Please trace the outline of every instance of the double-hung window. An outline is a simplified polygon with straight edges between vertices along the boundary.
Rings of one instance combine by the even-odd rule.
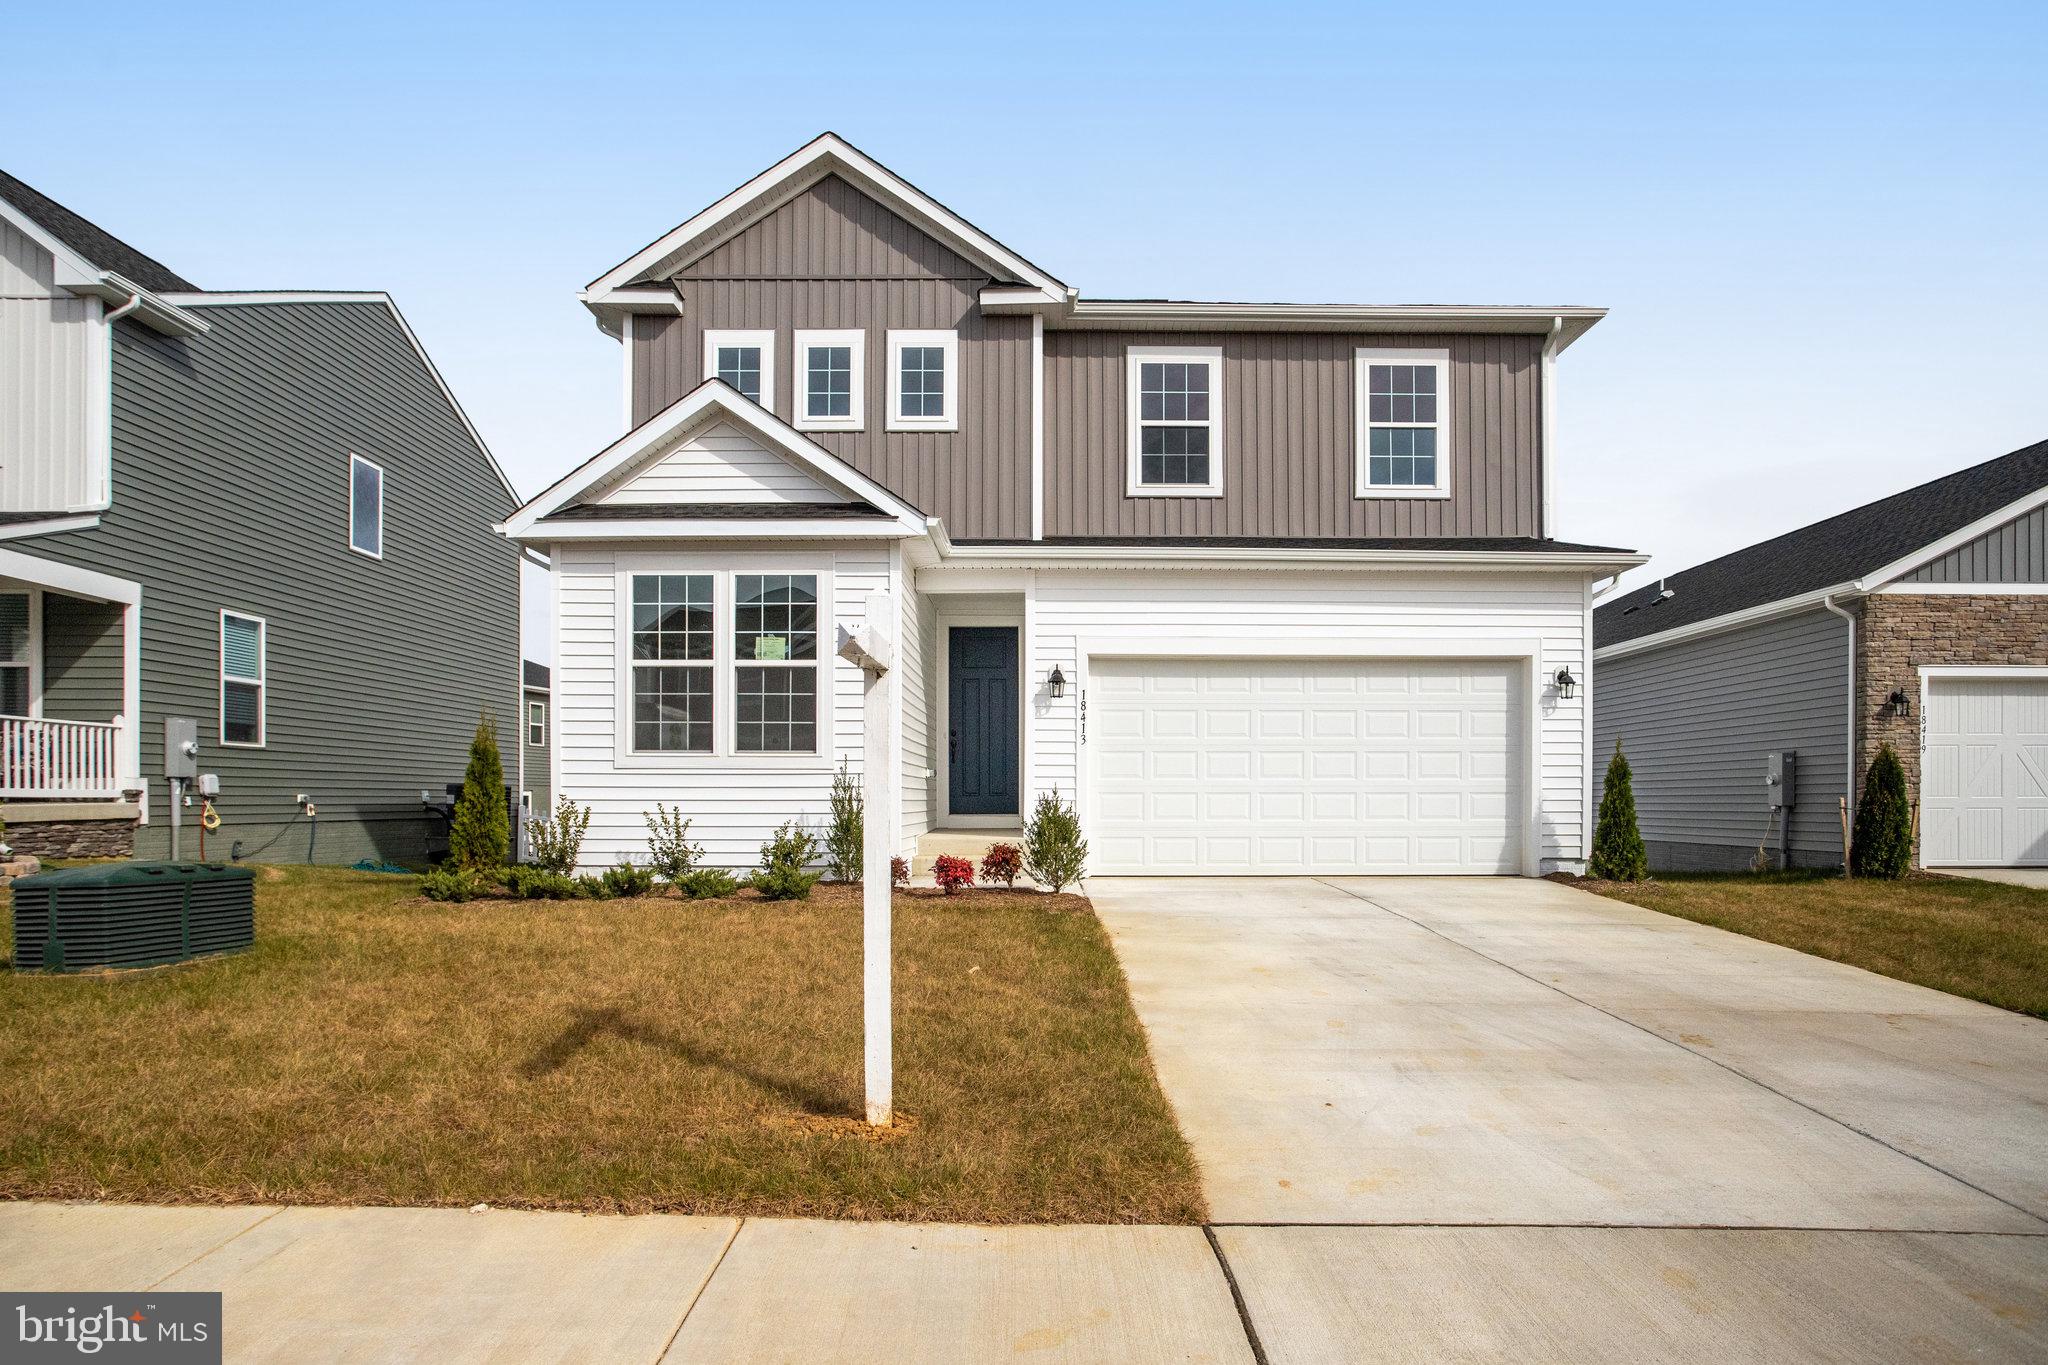
[[[352,550],[376,558],[381,558],[383,553],[383,471],[379,466],[359,456],[350,455],[350,546]]]
[[[1447,350],[1400,351],[1360,347],[1356,353],[1356,493],[1363,498],[1411,497],[1440,498],[1449,496],[1451,413],[1448,399],[1449,359]]]
[[[546,714],[546,702],[530,701],[527,707],[527,730],[526,743],[532,747],[541,747],[547,743]]]
[[[639,574],[632,578],[630,641],[632,749],[641,752],[709,753],[713,751],[715,622],[712,574]]]
[[[22,592],[0,593],[0,715],[25,716],[30,715],[32,676],[32,615],[30,594]]]
[[[631,752],[714,755],[815,754],[821,753],[820,575],[812,573],[723,571],[715,573],[631,573]]]
[[[808,330],[795,332],[795,372],[798,391],[794,411],[794,425],[805,430],[859,430],[863,429],[865,381],[864,364],[865,334],[858,330]]]
[[[223,745],[242,747],[262,747],[266,741],[266,624],[262,618],[223,610],[220,615],[220,740]]]
[[[761,406],[772,409],[774,401],[774,333],[769,330],[714,330],[704,332],[704,378],[718,378]]]
[[[1127,493],[1148,496],[1219,496],[1222,491],[1222,353],[1220,348],[1130,347],[1127,360],[1128,442]]]
[[[958,333],[947,331],[889,331],[888,336],[888,429],[896,431],[932,430],[953,431],[958,430]]]

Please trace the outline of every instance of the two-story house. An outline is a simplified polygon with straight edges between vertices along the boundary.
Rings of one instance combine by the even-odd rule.
[[[176,815],[184,857],[198,853],[203,798],[166,777],[167,720],[191,725],[190,767],[219,781],[207,854],[279,861],[420,860],[434,826],[421,801],[459,780],[480,709],[497,714],[511,771],[521,698],[517,551],[491,529],[519,500],[387,294],[206,291],[16,179],[0,174],[0,810],[10,844],[27,853],[166,855]]]
[[[1314,306],[1089,299],[834,135],[822,136],[596,278],[582,299],[623,347],[629,430],[510,518],[506,533],[550,556],[556,626],[552,790],[593,809],[585,857],[594,866],[641,853],[645,809],[679,802],[712,861],[741,867],[778,822],[821,816],[833,767],[864,754],[862,671],[836,654],[837,632],[885,609],[900,680],[889,739],[902,764],[901,848],[928,854],[956,830],[985,839],[1015,828],[1038,794],[1055,789],[1078,804],[1097,874],[1524,873],[1580,865],[1588,841],[1590,590],[1641,557],[1550,537],[1553,361],[1603,315],[1599,308]]]

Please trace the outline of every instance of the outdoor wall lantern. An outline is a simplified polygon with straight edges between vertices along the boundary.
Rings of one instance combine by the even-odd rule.
[[[1056,664],[1049,674],[1047,681],[1050,696],[1057,699],[1063,697],[1065,689],[1066,680],[1060,668]]]
[[[1559,669],[1553,678],[1559,697],[1563,699],[1571,699],[1574,695],[1577,681],[1567,666]]]
[[[1911,718],[1911,698],[1904,688],[1893,689],[1887,698],[1886,707],[1895,716]]]

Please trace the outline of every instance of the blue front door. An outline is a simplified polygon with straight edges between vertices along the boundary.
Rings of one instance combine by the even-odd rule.
[[[1014,627],[952,627],[949,632],[949,778],[950,812],[957,815],[1012,815],[1018,813],[1018,630]]]

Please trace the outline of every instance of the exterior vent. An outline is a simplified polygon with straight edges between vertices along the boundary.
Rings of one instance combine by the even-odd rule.
[[[228,865],[180,862],[115,864],[76,868],[22,878],[13,884],[13,964],[17,970],[79,971],[91,969],[149,967],[245,949],[254,943],[253,869]]]

